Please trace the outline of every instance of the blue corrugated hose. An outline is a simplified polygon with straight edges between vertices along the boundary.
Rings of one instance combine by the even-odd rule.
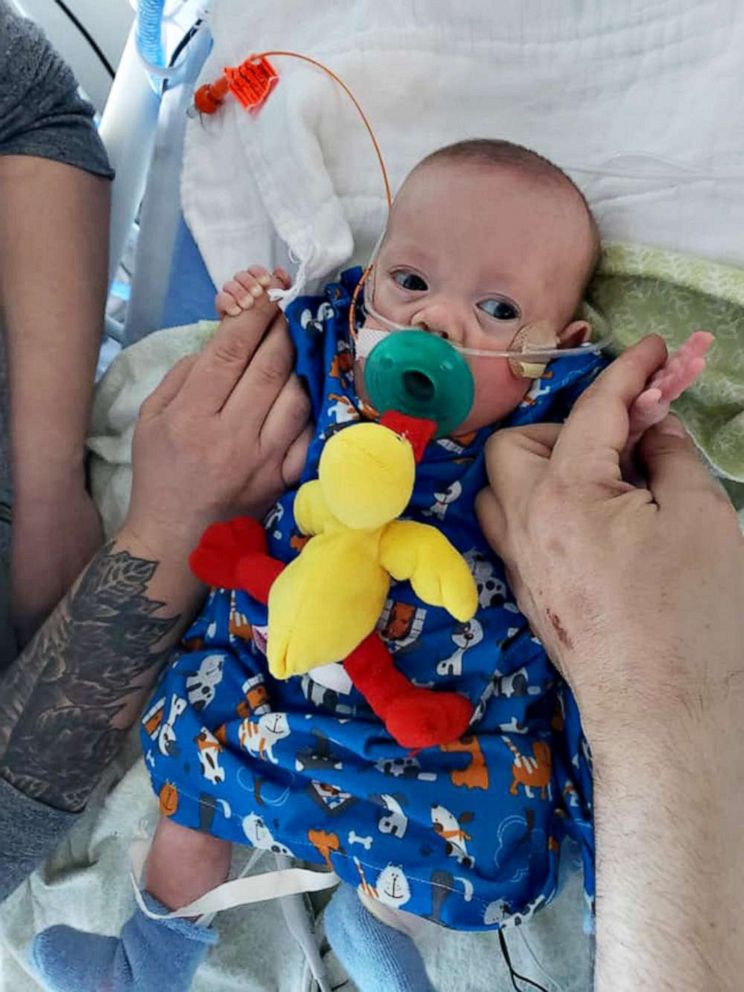
[[[162,41],[162,23],[165,0],[139,0],[136,34],[136,41],[139,52],[148,62],[157,67],[162,68],[165,64],[164,51]]]

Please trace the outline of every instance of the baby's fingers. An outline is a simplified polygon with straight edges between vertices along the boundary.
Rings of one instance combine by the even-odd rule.
[[[647,429],[664,419],[669,411],[669,402],[666,398],[661,388],[655,386],[645,390],[635,401],[629,412],[629,436],[625,451],[630,456],[635,445]]]
[[[648,386],[660,389],[664,401],[672,402],[694,383],[705,367],[705,357],[713,341],[713,335],[708,332],[699,331],[692,334],[675,353],[670,356],[665,364],[652,378]]]
[[[253,266],[239,272],[223,286],[215,301],[216,309],[220,315],[238,316],[242,310],[251,309],[257,299],[261,298],[272,281],[271,274],[262,266]]]
[[[235,296],[225,288],[217,294],[215,301],[215,306],[218,316],[221,318],[225,316],[237,316],[242,312]]]
[[[660,391],[665,400],[671,402],[678,398],[690,386],[694,383],[705,367],[705,359],[687,356],[674,362],[653,382],[653,386]]]

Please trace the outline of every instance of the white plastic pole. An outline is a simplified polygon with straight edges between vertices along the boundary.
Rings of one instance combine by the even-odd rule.
[[[155,140],[159,108],[159,98],[153,89],[144,66],[137,52],[135,39],[136,21],[130,31],[102,117],[100,132],[116,175],[113,187],[112,209],[109,248],[109,284],[113,278],[124,250],[131,227],[142,199]]]

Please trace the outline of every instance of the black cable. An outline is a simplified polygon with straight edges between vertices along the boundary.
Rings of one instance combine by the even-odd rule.
[[[168,67],[173,68],[181,54],[197,32],[202,23],[202,19],[199,17],[183,36],[175,47],[169,60]],[[163,81],[162,92],[165,93],[169,87],[170,80],[164,79]]]
[[[522,982],[526,983],[534,988],[541,990],[541,992],[549,992],[545,987],[518,973],[514,969],[511,962],[502,928],[498,929],[498,935],[502,954],[509,969],[512,985],[516,992],[522,992],[515,980],[517,978]]]
[[[54,0],[54,2],[67,16],[71,22],[75,25],[94,51],[102,65],[113,81],[115,75],[115,71],[103,52],[89,32],[76,16],[67,6],[62,0]]]
[[[192,38],[202,23],[202,19],[199,17],[177,44],[169,60],[169,67],[173,67],[182,51]]]

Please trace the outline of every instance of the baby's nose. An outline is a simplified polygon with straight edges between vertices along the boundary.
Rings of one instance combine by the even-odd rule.
[[[459,344],[464,343],[467,324],[466,316],[460,313],[454,305],[442,303],[432,303],[423,307],[414,314],[411,319],[411,326],[416,327],[435,334]]]

